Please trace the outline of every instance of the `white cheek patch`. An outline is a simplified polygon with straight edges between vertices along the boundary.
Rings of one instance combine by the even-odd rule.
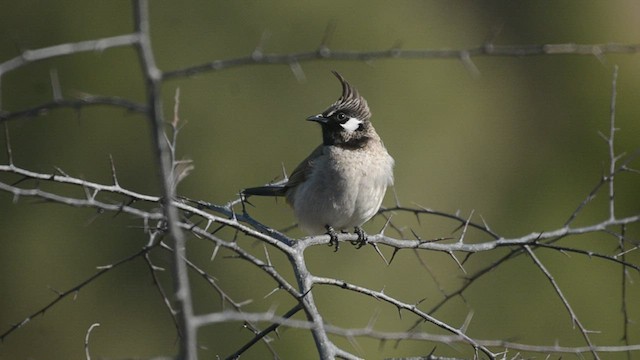
[[[358,129],[362,121],[356,118],[349,118],[344,124],[340,124],[343,128],[349,132],[352,132]]]

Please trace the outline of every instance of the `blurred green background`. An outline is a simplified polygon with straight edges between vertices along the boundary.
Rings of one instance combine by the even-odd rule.
[[[320,142],[320,130],[303,119],[322,110],[340,95],[340,87],[329,71],[338,70],[369,100],[375,126],[396,161],[396,192],[401,205],[419,205],[485,220],[498,234],[512,237],[560,227],[598,181],[608,165],[607,147],[597,132],[608,132],[612,66],[619,65],[616,151],[631,153],[639,147],[640,55],[605,55],[603,63],[593,56],[474,57],[481,76],[475,77],[457,60],[312,61],[301,64],[306,79],[300,82],[286,65],[252,65],[168,81],[164,87],[166,113],[171,114],[176,87],[181,90],[181,119],[186,123],[179,137],[178,154],[194,160],[196,170],[180,185],[179,194],[221,204],[233,199],[241,188],[262,184],[280,176],[282,165],[290,171]],[[264,52],[290,53],[317,49],[329,22],[337,25],[328,46],[337,50],[381,50],[401,44],[404,49],[476,47],[495,35],[495,44],[514,44],[640,42],[640,4],[636,1],[487,1],[479,2],[406,0],[402,1],[268,1],[151,1],[152,44],[160,69],[167,70],[250,54],[264,37]],[[54,290],[65,290],[92,275],[98,266],[114,263],[139,249],[147,240],[136,219],[23,199],[14,205],[12,195],[0,192],[0,333],[55,298]],[[83,337],[92,322],[102,324],[91,334],[92,357],[115,359],[175,354],[177,334],[141,258],[113,271],[83,289],[74,300],[66,299],[0,343],[0,359],[84,359]],[[110,184],[109,154],[113,157],[121,186],[144,193],[158,194],[148,126],[142,116],[108,108],[85,108],[80,111],[56,110],[44,116],[8,122],[16,165],[49,174],[56,166],[73,176]],[[433,315],[456,327],[472,312],[469,335],[484,339],[507,339],[534,344],[580,346],[584,343],[548,282],[528,257],[521,256],[482,278],[465,292],[466,303],[458,297]],[[132,28],[132,5],[125,1],[4,1],[0,5],[0,62],[18,56],[22,50],[128,33]],[[144,86],[135,51],[129,47],[53,59],[28,65],[2,78],[2,110],[17,111],[51,100],[50,72],[56,72],[66,98],[88,93],[144,101]],[[388,268],[370,247],[357,251],[345,245],[337,254],[325,246],[308,251],[310,271],[380,290],[399,299],[429,309],[447,293],[459,288],[464,275],[451,258],[439,253],[420,252],[436,281],[410,251],[400,252]],[[605,261],[541,250],[536,253],[554,275],[576,312],[598,345],[621,345],[623,326],[621,299],[622,268]],[[244,262],[227,258],[223,251],[210,263],[211,244],[191,239],[188,250],[195,261],[217,278],[219,284],[235,301],[255,300],[246,310],[285,312],[294,303],[281,292],[264,299],[276,284]],[[405,331],[415,319],[386,304],[331,288],[318,288],[316,297],[327,322],[350,328],[363,328],[376,316],[378,330]],[[229,355],[252,336],[239,323],[206,327],[200,333],[202,359]],[[337,338],[338,345],[365,358],[427,355],[435,345],[419,342],[385,343],[359,338],[356,346]],[[314,353],[312,338],[302,330],[283,330],[271,344],[282,359],[299,359]],[[437,218],[398,214],[392,219],[397,226],[414,230],[423,238],[449,236],[456,224]],[[293,223],[292,213],[281,200],[256,199],[250,213],[264,223],[280,229]],[[626,216],[640,212],[639,176],[627,173],[618,178],[616,214]],[[563,245],[615,254],[617,243],[611,235],[599,234],[563,240]],[[629,293],[631,343],[640,343],[639,275],[631,271]],[[192,280],[198,312],[220,310],[220,299],[202,280]],[[585,211],[575,224],[590,224],[607,218],[604,192]],[[489,264],[508,250],[475,255],[464,266],[469,273]],[[452,348],[439,345],[438,355],[471,356],[467,346]],[[270,358],[265,346],[259,343],[243,359]],[[82,190],[41,184],[46,189],[82,196]],[[168,269],[170,255],[156,251],[153,262]],[[265,258],[262,245],[241,238],[258,256]],[[273,263],[287,270],[287,260],[270,250]],[[385,221],[376,218],[364,228],[376,233]],[[630,238],[639,239],[638,225],[627,229]],[[629,253],[628,260],[640,264],[638,253]],[[18,179],[0,173],[0,181],[11,182]],[[468,242],[487,238],[471,232]],[[393,193],[389,192],[384,204],[394,205]],[[160,274],[168,290],[170,277]],[[424,331],[439,332],[425,324]]]

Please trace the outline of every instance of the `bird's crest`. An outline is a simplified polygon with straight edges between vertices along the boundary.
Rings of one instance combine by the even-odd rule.
[[[336,71],[332,71],[332,72],[341,83],[342,85],[342,94],[339,100],[346,101],[350,99],[355,99],[360,98],[360,96],[356,88],[352,87],[344,78],[341,74]]]
[[[335,71],[331,71],[341,83],[342,87],[342,94],[338,100],[328,108],[324,115],[330,115],[330,113],[339,109],[350,109],[355,113],[361,116],[363,120],[370,118],[370,111],[366,101],[359,93],[357,89],[349,84],[339,72]]]

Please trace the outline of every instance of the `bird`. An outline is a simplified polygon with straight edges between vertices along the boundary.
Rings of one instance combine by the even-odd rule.
[[[349,84],[341,74],[332,70],[333,75],[340,81],[342,88],[342,95],[323,112],[305,119],[320,124],[322,132],[322,143],[296,167],[284,183],[243,189],[241,193],[245,199],[249,196],[284,196],[291,207],[301,229],[310,235],[328,234],[330,238],[329,246],[335,245],[335,251],[339,248],[337,231],[345,232],[352,227],[358,236],[357,243],[360,247],[367,243],[367,234],[361,227],[378,212],[388,187],[393,185],[394,179],[393,171],[394,161],[371,123],[371,112],[366,100],[360,95],[357,89]]]

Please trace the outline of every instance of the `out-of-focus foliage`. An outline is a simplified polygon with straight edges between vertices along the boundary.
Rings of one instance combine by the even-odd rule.
[[[299,82],[285,65],[253,65],[168,81],[164,87],[166,112],[171,113],[175,88],[181,88],[181,119],[186,122],[179,139],[179,153],[194,160],[196,171],[181,184],[179,194],[220,204],[235,198],[240,188],[262,184],[280,175],[282,164],[289,171],[320,142],[319,128],[303,119],[320,111],[336,99],[341,89],[329,71],[338,69],[367,99],[374,114],[373,122],[396,161],[396,193],[402,205],[418,204],[443,211],[480,214],[498,233],[513,236],[560,227],[597,182],[607,165],[607,148],[597,132],[608,132],[612,64],[619,64],[617,152],[632,152],[639,146],[640,74],[638,55],[562,56],[474,58],[480,77],[473,77],[458,60],[315,61],[301,64],[306,80]],[[250,54],[263,38],[263,51],[284,53],[316,49],[329,23],[337,24],[328,46],[346,50],[375,50],[389,48],[464,48],[477,46],[492,38],[496,44],[593,43],[640,41],[640,4],[633,1],[512,2],[344,1],[319,2],[195,1],[151,2],[153,46],[160,68],[167,70]],[[96,266],[113,263],[141,247],[147,240],[136,220],[25,200],[13,204],[9,194],[0,193],[0,333],[55,297],[49,289],[66,289],[94,273]],[[163,355],[175,353],[175,329],[142,261],[137,261],[102,278],[0,343],[0,359],[82,359],[84,334],[92,322],[103,324],[92,333],[92,354],[109,358]],[[55,165],[72,175],[107,184],[111,181],[109,155],[113,157],[122,187],[157,195],[157,183],[147,123],[143,117],[104,107],[78,111],[58,110],[44,116],[8,122],[15,161],[21,167],[52,173]],[[528,343],[582,345],[581,340],[548,283],[529,258],[522,257],[476,283],[467,294],[467,304],[456,300],[435,314],[458,327],[470,311],[475,312],[468,331],[478,338],[518,339]],[[127,33],[132,27],[130,3],[121,1],[5,1],[0,7],[0,62],[18,55],[22,50]],[[52,99],[50,75],[55,71],[66,98],[86,93],[144,100],[143,82],[134,50],[122,48],[65,57],[26,66],[2,79],[2,110],[20,110]],[[620,304],[620,268],[594,260],[571,259],[543,250],[538,255],[546,262],[588,328],[603,332],[593,336],[597,343],[617,343],[622,335]],[[315,249],[308,254],[310,270],[382,290],[410,303],[425,298],[434,304],[441,296],[433,280],[410,252],[400,254],[388,268],[370,248],[357,251],[345,245],[337,254],[326,248]],[[319,288],[317,298],[326,321],[346,327],[365,327],[378,308],[385,311],[377,323],[401,332],[413,321],[399,320],[389,306]],[[246,264],[220,256],[206,267],[237,301],[268,295],[275,285],[262,278],[246,278]],[[250,337],[237,323],[202,330],[203,358],[229,354]],[[283,202],[256,198],[251,214],[278,229],[290,225],[294,218]],[[444,290],[453,289],[464,275],[451,259],[441,254],[422,253]],[[313,350],[311,338],[301,331],[287,330],[272,344],[283,359],[292,359]],[[392,220],[399,226],[412,227],[425,238],[447,236],[453,227],[436,219],[399,215]],[[617,210],[622,215],[640,211],[639,177],[630,176],[619,180]],[[219,309],[220,299],[201,283],[194,286],[198,312]],[[359,340],[363,357],[376,358],[399,352],[370,340]],[[605,198],[600,196],[578,221],[581,225],[606,218]],[[616,245],[597,236],[571,240],[575,246],[606,251]],[[205,265],[212,246],[190,239],[189,251]],[[432,350],[421,343],[402,344],[400,355],[428,354]],[[631,309],[633,341],[640,342],[640,314],[636,305]],[[246,355],[246,359],[265,359],[264,346],[260,345]],[[269,298],[282,312],[292,305],[289,298]],[[377,232],[385,221],[378,219],[367,225],[368,232]],[[465,265],[471,270],[491,261],[489,257]],[[153,258],[159,265],[168,266],[168,255]],[[390,193],[384,203],[395,203]],[[638,296],[636,284],[628,290]]]

